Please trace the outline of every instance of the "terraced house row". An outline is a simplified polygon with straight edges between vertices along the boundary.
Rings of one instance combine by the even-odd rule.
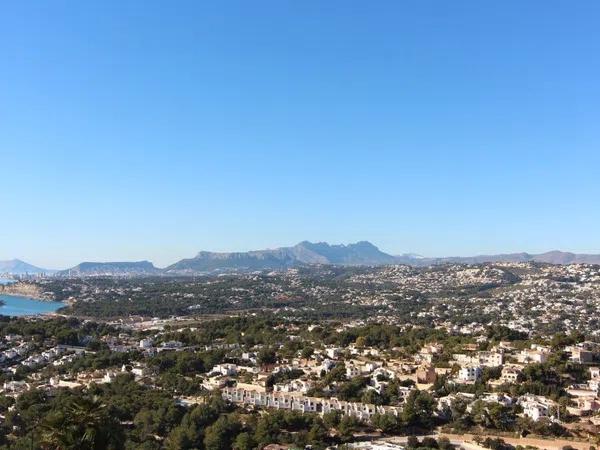
[[[398,417],[403,408],[395,406],[385,406],[355,402],[344,401],[333,397],[327,398],[311,397],[288,393],[266,392],[244,388],[228,387],[221,390],[224,399],[233,403],[257,406],[266,408],[283,409],[299,411],[303,413],[313,413],[324,414],[333,411],[339,411],[344,415],[352,416],[364,421],[369,421],[376,414],[390,414]]]

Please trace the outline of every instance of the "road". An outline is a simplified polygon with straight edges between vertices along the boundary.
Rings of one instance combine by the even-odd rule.
[[[588,450],[592,444],[588,442],[577,441],[573,441],[565,439],[547,439],[525,438],[512,438],[485,434],[480,437],[500,438],[514,446],[520,445],[525,446],[530,445],[541,449],[554,450],[560,450],[565,446],[569,446],[581,450]],[[432,438],[447,437],[453,445],[462,447],[466,450],[482,450],[485,448],[478,445],[473,441],[474,435],[468,434],[463,435],[442,433],[427,436]],[[378,440],[382,442],[387,442],[399,444],[405,444],[408,437],[392,437]],[[417,437],[421,440],[425,435]]]

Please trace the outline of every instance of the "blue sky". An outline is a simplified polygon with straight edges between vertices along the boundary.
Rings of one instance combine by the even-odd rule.
[[[61,268],[86,260],[150,260],[162,266],[202,250],[230,251],[289,245],[305,239],[339,243],[366,239],[391,253],[415,252],[430,256],[558,249],[600,253],[600,28],[600,3],[596,1],[336,1],[128,1],[76,2],[5,2],[0,13],[0,260],[17,257],[42,266]]]

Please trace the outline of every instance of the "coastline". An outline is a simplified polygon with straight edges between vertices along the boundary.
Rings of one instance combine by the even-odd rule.
[[[37,301],[44,302],[56,302],[58,301],[47,297],[40,296],[36,296],[24,293],[10,293],[4,292],[0,290],[0,296],[3,296],[19,298],[25,298]]]
[[[50,302],[56,301],[55,299],[46,293],[42,292],[39,286],[31,283],[21,282],[14,283],[0,285],[0,295],[3,295],[15,297],[25,297],[39,301]]]

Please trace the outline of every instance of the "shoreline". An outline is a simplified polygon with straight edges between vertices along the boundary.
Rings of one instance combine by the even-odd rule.
[[[40,296],[32,295],[24,293],[7,293],[0,290],[0,296],[15,297],[27,299],[41,302],[52,303],[52,302],[65,303],[60,301],[59,301]]]
[[[56,300],[48,295],[48,293],[44,293],[38,285],[32,283],[22,282],[13,283],[0,285],[0,295],[2,295],[27,298],[39,301],[52,302]]]

